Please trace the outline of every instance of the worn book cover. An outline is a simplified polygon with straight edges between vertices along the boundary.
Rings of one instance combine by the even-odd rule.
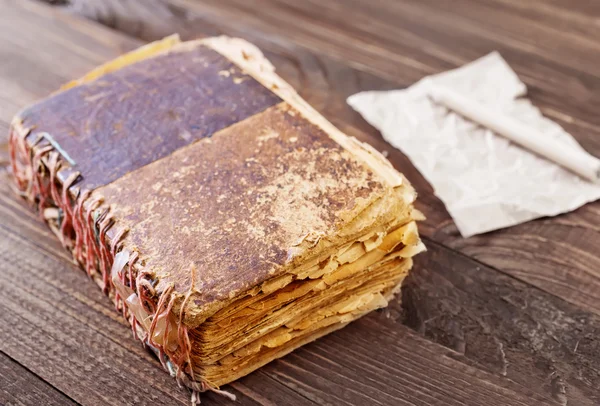
[[[79,264],[114,302],[116,307],[131,324],[134,336],[153,349],[166,369],[195,393],[210,390],[225,394],[219,388],[302,345],[339,328],[374,309],[384,307],[398,291],[412,264],[411,257],[423,250],[415,222],[423,217],[413,206],[416,195],[409,182],[374,149],[340,132],[306,103],[274,70],[258,49],[243,40],[221,37],[182,43],[174,36],[133,51],[100,67],[19,113],[12,123],[10,137],[12,171],[19,193],[35,208]]]

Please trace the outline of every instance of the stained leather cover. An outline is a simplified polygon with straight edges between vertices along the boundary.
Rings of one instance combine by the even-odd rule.
[[[260,112],[282,100],[217,52],[201,45],[181,50],[173,50],[108,73],[93,81],[83,83],[54,95],[24,110],[19,116],[24,127],[33,129],[30,139],[43,132],[49,134],[75,164],[70,166],[82,173],[83,179],[79,186],[90,189],[105,185],[136,169],[169,155],[181,147],[203,138],[212,136],[216,132]]]
[[[139,249],[146,261],[146,268],[160,281],[156,288],[160,291],[172,284],[177,295],[193,289],[193,305],[186,314],[203,319],[225,301],[289,268],[296,258],[306,252],[299,248],[308,237],[312,256],[326,247],[342,243],[337,232],[387,191],[381,180],[352,154],[341,147],[323,131],[308,121],[286,103],[283,102],[216,133],[209,139],[205,139],[180,149],[171,155],[130,173],[97,191],[113,206],[113,212],[120,224],[131,229],[124,243]],[[193,269],[195,285],[190,287]]]

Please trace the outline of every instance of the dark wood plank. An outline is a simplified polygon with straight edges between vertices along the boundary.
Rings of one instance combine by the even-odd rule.
[[[68,13],[78,15],[98,22],[117,31],[125,33],[133,37],[149,41],[172,34],[172,25],[179,24],[187,18],[186,10],[173,5],[164,0],[146,0],[140,1],[132,0],[41,0],[48,3],[54,4],[58,3]]]
[[[81,404],[119,405],[140,402],[159,404],[185,404],[189,401],[188,394],[178,390],[176,384],[131,337],[131,333],[109,306],[103,304],[107,301],[83,273],[52,257],[1,226],[0,260],[3,270],[0,274],[0,319],[3,326],[11,326],[0,331],[0,350]]]
[[[2,9],[2,17],[0,21],[0,30],[3,34],[0,45],[0,90],[0,144],[5,145],[9,124],[15,114],[26,105],[56,89],[57,84],[62,84],[89,71],[91,67],[102,63],[140,45],[138,41],[92,24],[87,24],[83,21],[74,20],[57,9],[49,8],[32,1],[4,0],[1,5]],[[2,154],[2,161],[6,161],[7,157]]]
[[[0,168],[0,217],[3,226],[22,235],[24,234],[33,236],[31,242],[47,253],[61,259],[66,263],[70,263],[71,259],[66,251],[58,242],[56,237],[45,223],[42,222],[37,214],[23,200],[16,198],[16,194],[12,188],[12,180],[8,172],[5,168]]]
[[[544,24],[559,30],[564,30],[572,34],[585,36],[589,39],[597,38],[600,33],[600,27],[594,22],[600,14],[600,9],[595,2],[584,0],[577,0],[568,2],[549,0],[536,0],[527,2],[523,2],[516,0],[483,0],[492,5],[497,9],[507,11],[528,19],[540,21]]]
[[[596,405],[600,403],[600,369],[595,361],[600,350],[600,342],[596,339],[600,331],[600,316],[585,311],[552,295],[489,268],[461,254],[456,253],[434,242],[428,242],[428,254],[418,257],[416,267],[408,277],[403,292],[403,310],[397,307],[386,310],[380,319],[382,323],[390,322],[407,324],[426,337],[452,348],[464,357],[474,361],[499,375],[524,384],[534,392],[551,397],[559,404]]]
[[[338,405],[482,405],[528,405],[533,404],[540,405],[553,404],[548,398],[516,383],[494,376],[460,360],[460,356],[422,338],[406,327],[389,323],[381,323],[377,315],[371,314],[335,333],[327,336],[296,351],[283,359],[275,361],[263,368],[270,374],[319,404]]]
[[[36,404],[38,405],[59,406],[74,406],[78,404],[39,378],[4,354],[0,352],[0,404],[7,406],[24,406]]]

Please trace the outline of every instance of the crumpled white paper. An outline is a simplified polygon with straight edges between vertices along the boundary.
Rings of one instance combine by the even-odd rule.
[[[494,52],[460,68],[425,78],[405,90],[363,92],[350,96],[347,102],[371,124],[380,130],[384,138],[392,145],[401,150],[432,185],[437,196],[443,201],[461,233],[465,237],[511,226],[543,216],[552,216],[574,210],[586,203],[600,198],[600,186],[587,181],[555,164],[524,149],[433,102],[427,95],[428,81],[450,88],[538,129],[564,144],[566,148],[581,148],[577,142],[557,124],[541,115],[538,109],[523,97],[526,93],[526,86],[498,53]]]

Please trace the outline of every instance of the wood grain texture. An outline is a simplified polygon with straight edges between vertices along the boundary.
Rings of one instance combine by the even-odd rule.
[[[78,404],[39,378],[4,354],[0,352],[0,403],[4,406],[24,406],[36,404],[40,405],[57,406],[74,406]]]
[[[105,302],[104,298],[82,273],[70,268],[75,268],[49,256],[33,245],[28,245],[25,239],[2,227],[0,233],[3,243],[0,249],[0,259],[4,267],[0,277],[0,321],[11,329],[2,329],[0,350],[26,367],[78,402],[84,404],[111,404],[118,405],[139,402],[162,404],[187,403],[187,396],[176,389],[177,385],[156,365],[148,354],[133,341],[113,310]],[[153,386],[149,388],[145,387],[148,380],[152,380]],[[27,252],[27,258],[23,257],[22,252]]]
[[[143,40],[150,41],[156,38],[164,37],[172,33],[172,27],[187,19],[187,14],[186,10],[173,5],[164,0],[98,0],[94,1],[86,0],[61,0],[65,11],[72,14],[85,17],[98,22],[113,29]]]
[[[265,0],[251,3],[240,0],[172,0],[183,17],[170,19],[169,26],[190,38],[223,33],[242,36],[261,47],[285,79],[300,91],[301,95],[344,131],[388,152],[393,165],[411,179],[419,192],[419,206],[429,217],[421,228],[431,250],[419,259],[404,291],[404,307],[397,302],[385,312],[373,314],[256,372],[230,386],[245,404],[511,404],[598,405],[598,335],[600,307],[599,260],[595,248],[599,221],[598,204],[592,204],[568,215],[535,221],[507,230],[463,240],[430,187],[401,153],[391,148],[344,102],[347,96],[361,90],[406,87],[424,75],[454,67],[498,48],[530,88],[531,98],[545,114],[562,124],[590,151],[600,155],[598,117],[598,56],[596,43],[598,8],[588,2],[495,0],[459,1],[455,7],[450,1],[319,1]],[[0,213],[2,224],[16,239],[10,247],[28,255],[29,267],[16,289],[26,297],[27,308],[36,309],[39,293],[26,284],[40,273],[43,281],[58,280],[50,293],[61,300],[55,312],[46,311],[37,332],[50,329],[45,323],[67,323],[77,329],[98,329],[97,324],[81,328],[102,319],[117,342],[100,333],[83,335],[88,345],[100,340],[111,352],[145,359],[93,284],[79,286],[53,237],[4,190],[0,191]],[[59,79],[79,76],[85,64],[97,64],[95,57],[78,61],[74,55],[87,47],[110,54],[138,43],[94,26],[30,5],[20,6],[12,4],[14,19],[23,12],[44,29],[48,26],[45,48],[38,49],[50,73],[40,76],[35,65],[19,70],[20,60],[32,60],[32,33],[11,48],[0,44],[14,70],[0,64],[0,82],[12,85],[0,92],[0,122],[8,123],[13,110],[55,88]],[[72,382],[77,364],[64,380],[17,348],[14,340],[6,340],[11,346],[7,354],[75,399],[91,384]],[[22,300],[13,293],[0,301],[9,310],[6,317],[37,320],[37,313],[18,309],[11,301]],[[0,30],[14,29],[24,23],[0,21]],[[67,347],[69,335],[59,335],[59,348]],[[104,353],[97,345],[86,350],[95,357]],[[109,371],[105,380],[120,380],[117,372]],[[152,19],[136,19],[140,25],[153,26]],[[208,395],[206,404],[224,400]],[[58,29],[44,19],[61,21]],[[168,393],[181,402],[183,393]],[[52,59],[54,46],[62,60]],[[100,371],[110,366],[99,361]],[[13,268],[11,277],[20,276]]]
[[[481,405],[548,405],[553,404],[550,399],[518,384],[483,371],[461,360],[460,355],[424,339],[406,327],[381,321],[381,313],[369,315],[332,334],[303,347],[286,357],[264,367],[268,373],[272,373],[280,380],[319,404],[330,405]]]
[[[434,242],[430,241],[428,255],[418,258],[419,265],[407,278],[403,292],[404,317],[399,317],[399,309],[390,308],[388,321],[402,322],[432,340],[443,344],[501,376],[516,382],[527,383],[528,388],[541,395],[549,396],[558,404],[597,405],[600,401],[600,372],[594,360],[600,349],[600,343],[597,339],[600,329],[600,317],[508,276],[499,274],[494,270]]]

